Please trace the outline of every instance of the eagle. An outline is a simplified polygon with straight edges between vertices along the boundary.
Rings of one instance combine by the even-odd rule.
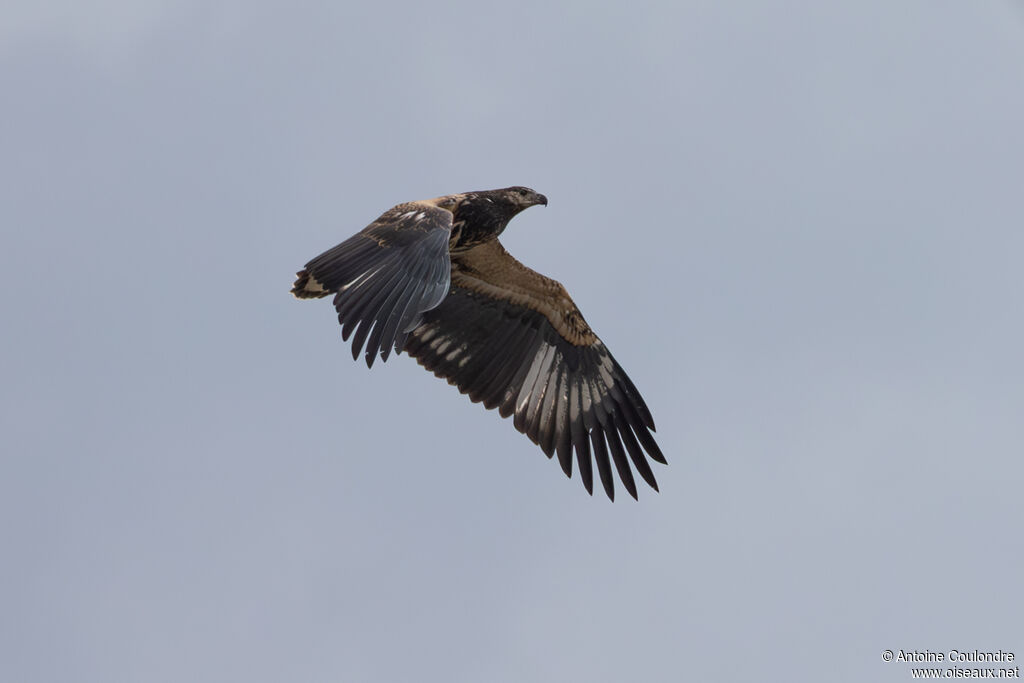
[[[528,268],[510,255],[498,240],[512,218],[530,206],[547,205],[547,198],[531,189],[519,186],[463,193],[398,204],[355,235],[309,261],[297,275],[291,293],[300,300],[332,296],[344,341],[352,337],[353,360],[362,352],[368,367],[404,350],[428,370],[504,418],[512,416],[514,426],[552,458],[555,453],[566,476],[572,477],[573,453],[585,490],[592,495],[594,463],[607,498],[614,500],[613,464],[623,487],[636,500],[638,492],[631,467],[655,492],[659,489],[648,459],[667,463],[655,440],[653,417],[638,390],[583,317],[563,285]]]

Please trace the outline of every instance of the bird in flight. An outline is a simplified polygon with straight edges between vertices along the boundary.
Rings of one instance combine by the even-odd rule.
[[[607,496],[614,501],[613,464],[626,491],[637,499],[637,489],[630,464],[648,485],[659,490],[648,459],[667,463],[652,435],[655,428],[651,413],[631,380],[587,323],[561,284],[526,267],[505,251],[498,238],[513,217],[533,205],[547,205],[547,197],[523,186],[456,194],[396,205],[358,233],[309,261],[298,273],[291,292],[300,299],[332,296],[344,340],[351,338],[353,359],[363,352],[368,366],[403,350],[440,378],[507,418],[551,458],[555,453],[566,476],[572,477],[573,454],[586,491],[593,494],[593,463]]]

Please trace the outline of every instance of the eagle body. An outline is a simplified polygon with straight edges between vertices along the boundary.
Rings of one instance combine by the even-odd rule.
[[[299,273],[291,291],[297,298],[321,298],[331,294],[345,341],[351,336],[354,360],[362,351],[369,367],[378,356],[385,362],[392,351],[408,353],[425,367],[489,409],[496,409],[552,458],[556,453],[563,471],[571,478],[574,458],[587,492],[592,494],[594,464],[608,498],[614,499],[613,465],[626,491],[637,498],[633,469],[656,491],[658,487],[648,459],[666,462],[653,437],[654,421],[638,390],[586,322],[561,283],[533,271],[509,255],[497,239],[513,217],[530,206],[548,204],[545,196],[523,186],[457,194],[396,205],[354,236],[311,260]]]

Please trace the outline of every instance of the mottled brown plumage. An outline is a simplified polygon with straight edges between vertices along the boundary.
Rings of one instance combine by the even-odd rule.
[[[490,409],[495,408],[552,457],[555,453],[564,472],[571,477],[574,457],[587,492],[593,491],[593,464],[609,498],[614,498],[613,465],[628,493],[637,498],[633,469],[654,489],[658,488],[647,458],[666,462],[653,437],[654,421],[639,392],[587,323],[561,284],[526,267],[506,252],[497,238],[516,214],[548,199],[528,188],[514,187],[497,190],[464,193],[397,205],[357,234],[310,261],[298,275],[291,292],[298,298],[320,298],[332,293],[344,340],[353,335],[352,350],[355,359],[363,349],[369,367],[379,354],[385,362],[392,350],[409,352],[419,363]]]
[[[526,267],[509,254],[498,240],[494,239],[480,244],[464,252],[457,253],[452,259],[451,280],[452,287],[459,287],[534,310],[545,316],[559,334],[567,341],[577,346],[590,345],[598,340],[561,284]]]

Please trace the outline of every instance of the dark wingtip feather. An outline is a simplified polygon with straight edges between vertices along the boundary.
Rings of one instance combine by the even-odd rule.
[[[647,484],[656,490],[658,489],[655,477],[645,456],[633,433],[633,431],[626,422],[625,418],[617,417],[615,420],[615,426],[622,441],[636,470]]]
[[[604,439],[604,433],[602,429],[596,427],[590,432],[590,436],[593,447],[594,460],[597,466],[599,477],[607,495],[610,500],[614,501],[615,490],[614,489],[614,482],[611,473],[611,465],[609,456]]]
[[[605,429],[606,442],[612,457],[613,463],[621,481],[628,493],[636,500],[638,500],[637,488],[622,445],[613,425],[610,420]]]
[[[593,495],[593,473],[590,447],[588,439],[584,433],[581,440],[575,442],[575,448],[579,472],[585,488],[589,494]]]
[[[644,448],[652,459],[662,464],[668,464],[666,459],[659,447],[650,433],[642,429],[635,429],[635,433]]]
[[[571,445],[560,441],[556,449],[558,460],[564,472],[568,478],[572,477],[573,466],[572,451]]]

